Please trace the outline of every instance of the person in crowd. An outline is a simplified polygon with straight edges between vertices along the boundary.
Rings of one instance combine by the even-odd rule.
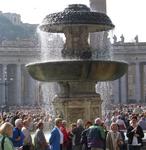
[[[89,127],[88,133],[87,134],[87,138],[88,148],[91,148],[91,150],[104,150],[105,146],[105,133],[103,127],[101,127],[102,123],[102,120],[100,118],[96,118],[94,122],[95,124]]]
[[[128,127],[126,135],[127,135],[128,139],[128,146],[129,150],[140,150],[143,143],[142,144],[142,139],[144,136],[144,134],[142,128],[138,125],[137,118],[136,116],[133,116],[130,121],[130,126]]]
[[[68,132],[68,136],[69,138],[67,150],[71,150],[74,149],[74,145],[75,145],[74,141],[74,137],[75,137],[73,133],[72,132],[73,129],[77,127],[76,123],[73,123],[69,126],[71,126],[71,128]]]
[[[118,130],[121,136],[123,143],[122,141],[120,145],[119,143],[120,150],[127,150],[127,145],[125,141],[125,136],[124,132],[126,131],[121,130],[121,129],[117,123],[118,127]]]
[[[10,138],[12,138],[13,130],[13,125],[11,123],[7,122],[3,123],[0,127],[0,150],[15,150],[15,149],[12,142]]]
[[[18,119],[19,119],[19,111],[16,111],[14,115],[11,117],[10,122],[11,122],[14,127],[15,125],[15,120]]]
[[[74,139],[73,144],[74,142],[73,150],[82,150],[82,145],[80,141],[81,141],[81,135],[84,129],[83,125],[84,126],[83,120],[82,119],[78,119],[77,122],[77,127],[72,130],[73,136],[74,136],[73,141]]]
[[[138,123],[143,130],[146,130],[146,119],[143,113],[140,117],[140,121],[139,119]]]
[[[43,122],[39,121],[41,122],[38,122],[37,127],[37,129],[34,136],[34,146],[35,150],[47,150],[48,148],[48,144],[47,144],[45,136],[43,130],[43,124],[44,126]]]
[[[85,131],[84,129],[81,135],[81,138],[82,150],[90,150],[89,146],[88,148],[87,137],[87,133],[89,129],[89,128],[92,124],[92,122],[91,121],[87,121],[85,124]]]
[[[16,147],[23,147],[24,139],[24,135],[22,131],[21,131],[23,124],[22,119],[16,119],[15,122],[15,127],[13,129],[13,133],[12,140],[15,148]]]
[[[55,121],[55,127],[52,129],[51,134],[49,139],[50,149],[53,150],[62,150],[63,138],[63,134],[60,129],[60,128],[62,124],[62,119],[60,118],[56,118]]]
[[[110,129],[108,133],[107,132],[106,141],[106,150],[120,150],[120,145],[124,143],[123,142],[120,132],[118,131],[118,127],[117,123],[112,123],[110,127]]]
[[[126,130],[126,126],[124,120],[122,120],[122,116],[120,115],[118,116],[117,117],[116,123],[118,124],[119,128],[119,130]]]
[[[67,124],[67,122],[68,121],[64,120],[63,119],[62,124],[60,128],[60,129],[63,134],[63,141],[62,150],[67,150],[69,138],[68,133],[66,128]]]
[[[111,121],[111,113],[110,112],[106,114],[104,121],[104,123],[108,131],[110,129]]]
[[[142,113],[143,111],[141,105],[138,105],[134,108],[133,113],[137,115],[138,115]]]
[[[24,120],[23,122],[23,126],[21,130],[23,133],[25,137],[24,140],[23,150],[32,150],[33,148],[32,139],[31,134],[29,130],[29,122],[30,124],[29,120]]]

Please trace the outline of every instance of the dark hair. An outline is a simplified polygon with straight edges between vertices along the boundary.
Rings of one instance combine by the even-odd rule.
[[[43,124],[43,122],[39,122],[36,127],[37,127],[37,129],[41,127]]]
[[[85,124],[85,126],[92,125],[92,122],[91,121],[87,121]]]
[[[131,121],[133,119],[137,120],[137,116],[132,116]]]

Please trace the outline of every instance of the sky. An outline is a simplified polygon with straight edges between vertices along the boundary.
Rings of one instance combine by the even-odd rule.
[[[146,43],[146,16],[145,18],[146,10],[145,8],[146,4],[146,0],[107,0],[107,14],[111,19],[114,25],[115,25],[115,29],[111,32],[112,36],[115,34],[117,36],[118,40],[120,40],[120,36],[123,34],[125,38],[125,41],[132,42],[134,41],[134,38],[137,34],[139,38],[139,41],[143,42],[144,40]],[[52,13],[64,10],[64,8],[68,6],[68,4],[78,3],[85,4],[89,7],[89,0],[0,0],[0,11],[5,12],[17,13],[21,15],[21,18],[24,23],[34,23],[38,24],[41,23],[44,17],[49,14]]]

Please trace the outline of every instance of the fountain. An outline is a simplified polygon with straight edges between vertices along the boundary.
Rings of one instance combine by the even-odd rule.
[[[64,11],[47,15],[44,19],[42,23],[39,27],[43,32],[58,33],[64,33],[66,40],[63,48],[61,52],[62,59],[58,60],[49,60],[46,62],[37,62],[26,65],[27,70],[33,78],[40,81],[49,82],[57,82],[60,88],[60,90],[54,98],[53,102],[55,109],[63,114],[64,118],[71,122],[75,121],[79,118],[83,118],[85,120],[93,120],[97,116],[101,116],[101,102],[100,95],[95,92],[95,85],[97,81],[112,81],[117,79],[123,76],[127,70],[128,66],[126,62],[122,61],[118,61],[108,60],[103,59],[99,56],[93,57],[92,49],[89,45],[88,41],[88,37],[89,33],[99,32],[103,31],[107,31],[115,28],[110,19],[106,14],[97,12],[91,12],[90,8],[85,5],[81,4],[73,4],[66,7]]]

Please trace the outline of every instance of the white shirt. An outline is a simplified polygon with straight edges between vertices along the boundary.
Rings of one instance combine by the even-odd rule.
[[[60,136],[60,144],[63,144],[63,134],[59,128],[57,126],[56,128],[58,129]]]

